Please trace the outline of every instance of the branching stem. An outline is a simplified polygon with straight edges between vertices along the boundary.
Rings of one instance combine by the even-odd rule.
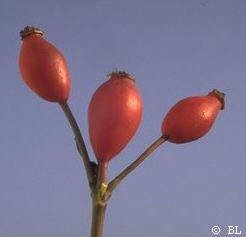
[[[114,189],[121,183],[123,179],[127,176],[134,170],[153,152],[163,143],[168,139],[164,136],[160,137],[154,142],[134,161],[127,167],[117,176],[108,184],[107,180],[108,172],[108,162],[99,162],[98,165],[91,162],[79,127],[66,101],[63,103],[59,103],[63,111],[67,118],[75,136],[76,144],[78,151],[82,158],[86,171],[88,182],[91,190],[92,200],[92,206],[93,210],[92,217],[91,233],[91,237],[102,237],[106,209],[108,200],[111,196]],[[96,174],[95,169],[92,164],[96,165]]]

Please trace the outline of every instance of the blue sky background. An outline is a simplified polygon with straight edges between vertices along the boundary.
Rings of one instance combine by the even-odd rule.
[[[69,102],[81,128],[90,153],[93,158],[93,153],[88,140],[87,121],[87,107],[93,93],[99,85],[106,80],[106,74],[115,68],[128,71],[134,75],[144,103],[144,110],[142,123],[135,137],[123,152],[110,164],[110,177],[112,178],[160,135],[160,128],[163,117],[172,105],[182,98],[193,95],[203,95],[216,88],[226,93],[226,105],[209,134],[198,141],[182,145],[178,145],[167,143],[161,147],[119,187],[110,201],[107,213],[105,228],[105,236],[123,237],[176,236],[210,236],[212,226],[219,225],[225,234],[227,225],[238,225],[246,235],[246,193],[245,188],[246,146],[245,101],[246,77],[246,1],[212,0],[118,1],[109,0],[101,1],[57,1],[53,0],[33,1],[24,0],[20,1],[0,0],[0,73],[1,77],[0,96],[1,115],[0,136],[0,237],[38,237],[89,236],[91,203],[83,167],[75,148],[71,130],[61,110],[57,104],[45,102],[28,89],[21,79],[18,66],[18,57],[21,44],[19,31],[27,25],[34,25],[44,30],[46,38],[60,49],[67,60],[72,78],[72,90]]]

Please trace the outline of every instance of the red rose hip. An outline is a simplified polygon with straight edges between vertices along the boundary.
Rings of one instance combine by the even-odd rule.
[[[98,88],[91,99],[88,110],[88,120],[90,141],[97,159],[100,162],[107,162],[117,155],[128,143],[135,133],[140,123],[142,115],[142,99],[135,85],[135,81],[128,73],[119,71],[120,72],[114,72],[109,75],[109,79]]]
[[[167,114],[164,119],[162,125],[162,132],[165,137],[167,137],[168,141],[175,143],[183,143],[190,142],[199,138],[205,135],[209,131],[213,124],[220,110],[224,109],[224,93],[222,93],[217,90],[214,90],[205,96],[195,96],[186,98],[180,101],[173,106]]]
[[[44,99],[51,102],[66,102],[69,96],[71,84],[70,79],[69,72],[64,58],[58,49],[42,37],[43,32],[37,28],[28,26],[20,33],[23,41],[20,52],[19,61],[19,65],[21,74],[23,79],[30,88],[34,92]]]

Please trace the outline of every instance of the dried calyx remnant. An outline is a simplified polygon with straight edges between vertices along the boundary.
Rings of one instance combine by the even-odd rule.
[[[211,95],[212,95],[219,99],[222,105],[221,108],[221,110],[223,110],[225,106],[225,100],[224,102],[225,94],[225,93],[218,91],[220,90],[215,89],[208,94]]]
[[[111,73],[110,72],[107,76],[108,79],[113,78],[127,78],[135,82],[136,81],[134,77],[130,74],[124,71],[122,71],[115,69],[117,70],[113,70]]]
[[[26,36],[34,34],[38,34],[43,35],[43,31],[38,28],[37,28],[33,26],[27,26],[22,30],[20,32],[21,39],[24,39]]]

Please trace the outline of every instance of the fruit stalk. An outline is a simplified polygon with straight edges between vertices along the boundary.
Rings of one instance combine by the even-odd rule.
[[[88,182],[91,189],[91,191],[94,187],[95,181],[91,164],[87,150],[81,133],[77,123],[67,102],[62,102],[60,103],[59,103],[66,117],[67,118],[72,129],[76,140],[76,144],[79,152],[82,157],[83,161],[86,171]]]
[[[162,144],[166,141],[167,141],[168,138],[163,135],[160,137],[149,146],[138,158],[127,167],[117,176],[109,183],[105,196],[106,198],[109,196],[111,196],[112,192],[119,184],[122,180],[134,170],[154,151]]]

